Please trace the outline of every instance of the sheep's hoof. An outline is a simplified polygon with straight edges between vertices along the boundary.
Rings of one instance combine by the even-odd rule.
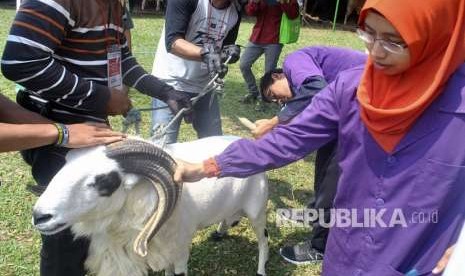
[[[215,231],[210,235],[210,239],[217,242],[221,241],[228,235],[225,233],[221,233],[217,231]]]
[[[265,276],[262,274],[256,273],[256,276]]]

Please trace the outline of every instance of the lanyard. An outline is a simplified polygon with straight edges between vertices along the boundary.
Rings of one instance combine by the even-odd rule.
[[[122,71],[121,60],[122,56],[120,44],[120,35],[119,28],[122,20],[121,7],[119,0],[116,5],[116,9],[115,13],[112,13],[112,6],[113,1],[108,1],[108,11],[107,18],[105,18],[105,14],[104,6],[99,2],[100,11],[104,24],[103,23],[104,28],[105,38],[107,57],[107,87],[112,88],[123,89],[123,84]],[[113,21],[113,25],[116,25],[116,31],[115,38],[109,36],[108,32]],[[109,43],[115,40],[116,40],[116,43]],[[116,15],[116,19],[112,17]]]
[[[119,1],[118,2],[115,14],[113,14],[112,9],[112,2],[114,1],[108,1],[108,12],[106,13],[104,8],[106,7],[101,3],[102,2],[97,0],[97,1],[99,5],[100,12],[102,19],[104,28],[106,48],[110,47],[110,41],[115,40],[117,45],[120,46],[120,33],[118,29],[115,30],[115,34],[116,33],[114,38],[112,37],[108,34],[108,30],[110,29],[110,25],[112,22],[113,16],[116,15],[116,16],[113,21],[115,26],[116,24],[116,28],[119,28],[121,24],[122,18],[122,13],[121,15],[122,10]]]
[[[218,46],[222,34],[224,23],[225,25],[225,21],[226,14],[229,14],[230,10],[230,6],[229,8],[228,6],[227,11],[224,12],[221,19],[221,24],[218,31],[216,41],[214,37],[212,32],[212,36],[213,44],[216,46]],[[210,32],[212,16],[212,11],[213,5],[211,1],[209,1],[208,8],[208,20],[207,25],[208,23],[207,34],[207,45],[210,40]]]

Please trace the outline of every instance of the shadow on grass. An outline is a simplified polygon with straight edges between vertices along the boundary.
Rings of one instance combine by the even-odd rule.
[[[302,189],[296,188],[291,184],[287,182],[279,180],[273,179],[269,179],[269,200],[273,203],[276,208],[292,208],[297,205],[302,206],[300,205],[307,206],[315,195],[309,186],[308,189]],[[293,202],[293,207],[283,201],[283,198]]]
[[[242,220],[240,225],[230,230],[231,234],[219,241],[213,241],[209,237],[192,246],[190,258],[188,265],[188,275],[255,275],[258,267],[258,245],[254,235],[252,241],[240,234],[246,231],[251,231],[249,224]],[[279,254],[279,250],[282,246],[292,244],[303,240],[307,238],[309,234],[309,229],[300,228],[287,234],[282,234],[280,229],[276,228],[274,224],[268,226],[269,236],[269,258],[266,267],[267,275],[273,276],[292,275],[298,267],[285,261]],[[319,271],[320,269],[319,265],[312,265],[312,270]],[[152,276],[163,276],[163,272],[149,274]],[[214,231],[211,227],[205,234],[207,236]]]

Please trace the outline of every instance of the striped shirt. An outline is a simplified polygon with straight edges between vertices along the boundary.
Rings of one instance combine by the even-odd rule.
[[[127,47],[122,20],[124,9],[119,0],[28,0],[23,2],[16,16],[9,34],[1,62],[2,70],[5,77],[21,85],[34,93],[37,99],[52,101],[71,108],[85,110],[90,115],[100,118],[106,118],[106,108],[110,95],[110,90],[107,86],[107,46],[114,44],[120,44],[122,51],[122,65],[123,83],[153,97],[160,98],[158,95],[168,92],[171,88],[145,71],[137,62]]]

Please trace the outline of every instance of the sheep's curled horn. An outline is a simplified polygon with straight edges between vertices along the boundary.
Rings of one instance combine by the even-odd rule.
[[[147,247],[150,240],[159,230],[164,223],[169,217],[174,209],[181,192],[181,186],[174,182],[173,176],[176,165],[175,161],[164,151],[160,148],[144,141],[128,139],[124,141],[111,144],[107,146],[106,155],[118,162],[124,172],[138,175],[146,178],[154,187],[159,199],[158,204],[144,227],[139,234],[134,242],[134,251],[139,255],[143,257],[147,256]]]

